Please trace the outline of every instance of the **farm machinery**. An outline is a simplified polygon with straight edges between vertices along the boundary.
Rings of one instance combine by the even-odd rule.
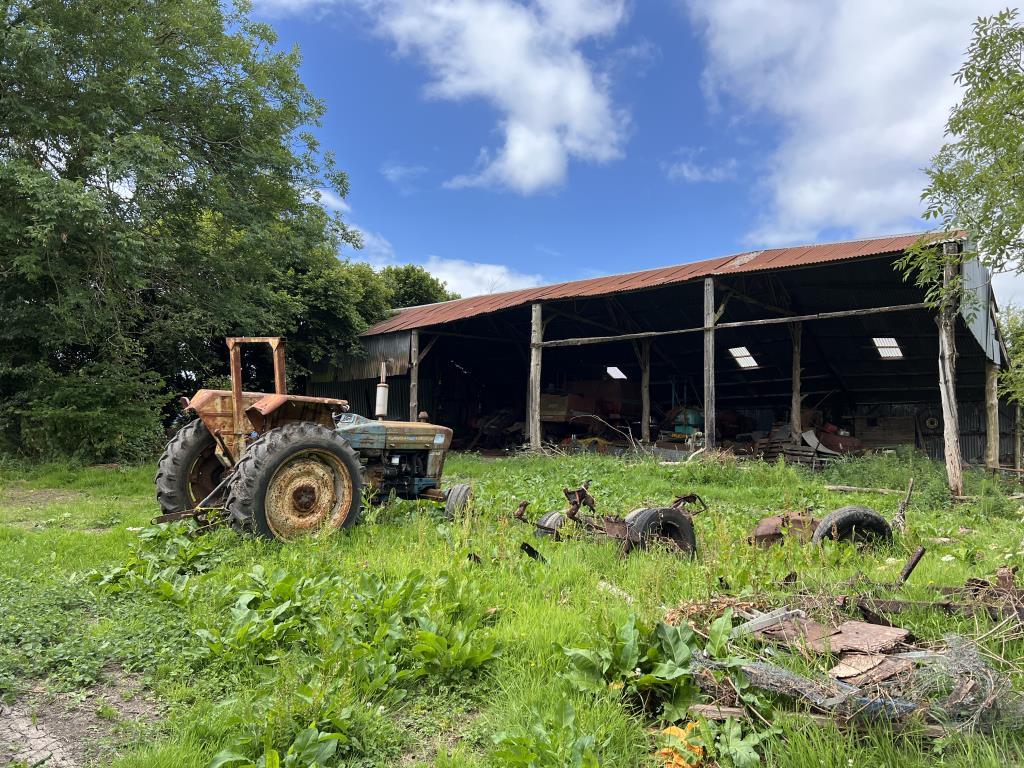
[[[376,393],[375,420],[352,413],[346,400],[288,394],[286,385],[284,341],[278,337],[236,337],[225,339],[229,350],[231,390],[201,389],[182,405],[197,417],[181,428],[169,442],[159,462],[155,482],[161,513],[153,522],[195,519],[200,531],[225,522],[240,532],[284,540],[357,524],[363,502],[390,498],[425,499],[444,504],[447,515],[454,516],[467,504],[472,490],[465,484],[441,491],[440,480],[453,431],[427,422],[386,421],[388,388],[384,363]],[[247,344],[269,344],[274,358],[274,393],[243,391],[241,349]]]
[[[708,507],[697,494],[680,495],[668,506],[635,509],[624,517],[598,515],[596,500],[589,490],[590,482],[586,481],[581,487],[561,489],[569,505],[565,510],[546,513],[536,521],[531,521],[527,516],[528,501],[521,501],[512,517],[535,528],[535,536],[561,539],[568,523],[572,523],[577,531],[599,537],[611,539],[621,543],[621,553],[626,556],[635,549],[645,549],[657,542],[671,551],[691,557],[695,556],[697,547],[692,517]]]

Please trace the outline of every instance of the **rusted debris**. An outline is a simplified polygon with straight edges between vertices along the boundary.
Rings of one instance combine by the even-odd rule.
[[[550,536],[559,541],[563,526],[569,520],[581,531],[606,537],[621,542],[623,556],[637,548],[643,549],[653,542],[661,542],[671,549],[691,555],[695,554],[696,544],[691,517],[708,506],[697,494],[678,495],[668,507],[636,509],[624,518],[597,514],[597,502],[589,491],[590,480],[575,489],[562,488],[569,507],[562,511],[549,513],[532,522],[527,516],[528,501],[521,501],[513,515],[514,519],[533,526],[537,536]]]
[[[804,543],[809,542],[820,521],[805,513],[785,513],[763,518],[757,524],[749,542],[761,546],[768,546],[782,542],[786,535],[793,535],[800,541]]]
[[[891,539],[892,531],[888,523],[874,510],[859,506],[847,506],[834,511],[820,521],[810,515],[809,511],[804,513],[788,513],[767,517],[760,520],[748,542],[763,546],[768,546],[782,542],[787,535],[794,535],[798,541],[819,543],[826,539],[854,541],[859,544]]]
[[[806,617],[794,616],[762,630],[754,631],[755,636],[773,643],[801,648],[820,653],[839,653],[846,651],[865,653],[877,653],[891,649],[908,638],[909,631],[894,627],[889,627],[858,621],[846,621],[838,627],[829,627]]]

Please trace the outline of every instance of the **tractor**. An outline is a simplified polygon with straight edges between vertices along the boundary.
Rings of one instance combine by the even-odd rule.
[[[453,430],[425,422],[386,421],[388,387],[384,362],[377,390],[374,420],[352,413],[346,400],[287,394],[285,371],[285,344],[280,337],[227,337],[229,354],[231,390],[200,389],[191,399],[182,398],[183,409],[197,416],[174,434],[159,461],[155,482],[161,514],[153,522],[160,523],[191,518],[199,523],[199,532],[224,522],[239,532],[288,541],[318,532],[352,526],[358,522],[363,501],[378,502],[394,496],[405,499],[425,499],[444,504],[447,516],[455,517],[470,499],[470,486],[460,484],[442,492],[440,481]],[[274,394],[242,391],[241,346],[249,344],[269,344],[273,354]]]

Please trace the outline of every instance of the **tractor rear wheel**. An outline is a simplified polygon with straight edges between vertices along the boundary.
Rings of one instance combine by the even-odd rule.
[[[209,495],[221,481],[225,468],[216,455],[216,443],[203,421],[196,419],[180,428],[168,443],[159,461],[155,480],[157,500],[163,515],[190,510]]]
[[[290,540],[317,533],[353,525],[357,522],[361,506],[362,473],[358,456],[349,444],[333,430],[312,422],[296,422],[270,430],[248,446],[244,456],[238,463],[226,503],[226,511],[231,525],[239,531],[282,540]]]

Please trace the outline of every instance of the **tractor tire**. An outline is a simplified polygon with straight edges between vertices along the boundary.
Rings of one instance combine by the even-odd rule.
[[[540,537],[553,536],[556,540],[560,540],[559,530],[564,525],[566,518],[564,514],[556,511],[547,513],[538,520],[535,528],[534,535]]]
[[[155,478],[156,496],[162,514],[171,514],[191,510],[211,493],[224,476],[225,468],[216,455],[216,441],[201,420],[197,419],[182,426],[168,443],[159,461]]]
[[[445,517],[449,520],[454,520],[460,517],[470,502],[472,495],[472,487],[467,484],[458,484],[451,487],[447,492],[444,509]]]
[[[248,446],[242,459],[238,462],[225,505],[229,522],[237,531],[285,541],[356,524],[361,509],[362,471],[358,455],[345,440],[332,430],[313,422],[295,422],[270,430]]]
[[[836,510],[825,517],[818,526],[812,537],[812,543],[819,544],[826,539],[861,543],[869,543],[881,540],[892,540],[892,530],[889,523],[876,511],[865,506],[851,505]]]
[[[692,518],[675,508],[652,508],[639,510],[627,517],[627,529],[636,539],[631,548],[646,549],[653,543],[660,540],[691,557],[696,555],[696,541]]]

